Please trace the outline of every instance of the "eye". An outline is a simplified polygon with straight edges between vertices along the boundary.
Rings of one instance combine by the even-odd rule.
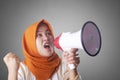
[[[47,31],[46,34],[50,36],[52,35],[50,31]]]
[[[37,37],[42,37],[42,34],[41,33],[37,33]]]

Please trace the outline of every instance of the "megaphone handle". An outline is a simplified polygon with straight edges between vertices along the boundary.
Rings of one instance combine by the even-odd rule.
[[[75,69],[75,65],[73,64],[68,64],[68,66],[71,70]],[[64,48],[64,51],[68,51],[66,52],[70,53],[70,49],[72,48]]]

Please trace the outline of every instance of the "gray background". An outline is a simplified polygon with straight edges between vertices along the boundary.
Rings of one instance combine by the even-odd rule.
[[[21,41],[24,30],[31,24],[44,18],[45,19],[49,21],[52,25],[54,29],[55,36],[56,36],[62,32],[66,32],[70,31],[71,32],[78,31],[86,21],[91,20],[95,22],[98,26],[101,32],[102,38],[102,47],[100,53],[95,57],[91,57],[87,55],[84,51],[79,51],[81,59],[81,62],[78,68],[78,70],[84,80],[120,80],[120,57],[120,50],[119,52],[120,46],[119,42],[120,40],[120,36],[119,32],[120,28],[120,4],[119,0],[68,0],[1,0],[0,3],[0,80],[7,80],[7,69],[4,63],[3,62],[3,57],[7,52],[11,51],[17,54],[21,59],[21,62],[24,58],[22,52],[22,50]],[[61,51],[57,50],[58,54],[61,54]]]

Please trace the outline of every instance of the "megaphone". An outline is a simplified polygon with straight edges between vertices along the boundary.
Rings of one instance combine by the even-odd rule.
[[[96,24],[95,23],[91,21],[87,21],[79,31],[71,33],[72,32],[65,32],[61,33],[58,37],[56,37],[54,41],[54,45],[57,46],[55,47],[64,51],[70,51],[71,48],[76,48],[84,50],[88,55],[92,56],[96,56],[99,52],[101,48],[101,41],[102,43],[101,38],[101,36],[100,31]],[[71,68],[69,69],[73,69],[76,67],[72,64],[67,65]]]

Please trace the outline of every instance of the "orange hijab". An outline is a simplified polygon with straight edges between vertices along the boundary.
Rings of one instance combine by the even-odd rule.
[[[35,43],[36,39],[36,33],[37,27],[38,27],[40,23],[44,23],[48,25],[48,27],[50,30],[53,36],[53,31],[51,26],[47,21],[43,19],[42,21],[38,22],[37,22],[33,24],[29,27],[27,29],[24,34],[22,42],[23,49],[25,58],[26,59],[22,62],[29,67],[27,68],[36,76],[37,80],[46,80],[52,77],[52,76],[56,70],[59,66],[61,61],[57,54],[56,55],[55,50],[52,56],[50,57],[44,57],[40,56],[37,50],[36,45],[36,41]]]

